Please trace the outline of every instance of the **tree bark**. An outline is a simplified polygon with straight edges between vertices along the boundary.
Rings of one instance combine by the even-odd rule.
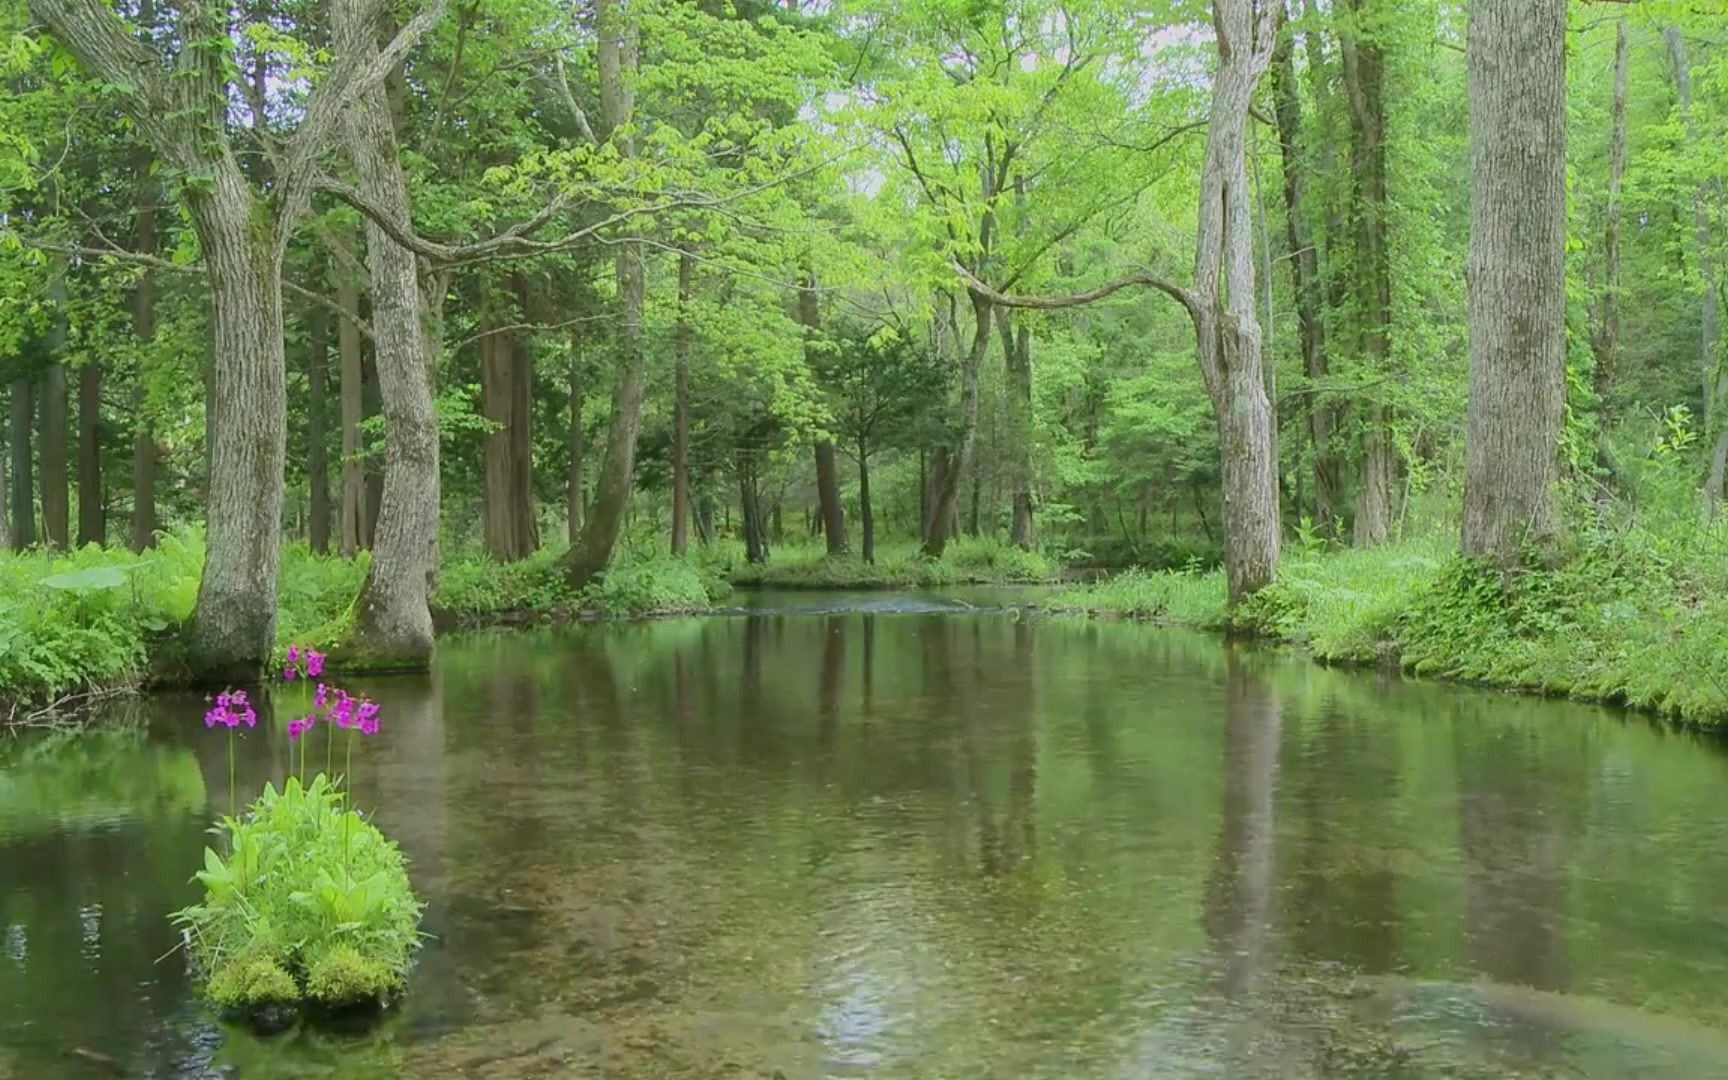
[[[1603,285],[1598,299],[1595,331],[1591,337],[1594,363],[1593,386],[1598,399],[1598,423],[1604,435],[1611,417],[1609,400],[1617,363],[1619,327],[1621,193],[1626,162],[1627,135],[1628,31],[1623,19],[1616,23],[1616,44],[1610,128],[1609,172],[1604,216],[1603,257]]]
[[[1332,443],[1336,420],[1332,406],[1315,389],[1327,376],[1324,317],[1324,291],[1310,215],[1305,141],[1295,65],[1293,34],[1285,27],[1279,30],[1270,68],[1282,163],[1286,227],[1297,316],[1299,345],[1309,392],[1300,398],[1310,445],[1314,491],[1314,521],[1321,530],[1331,532],[1336,526],[1340,479]]]
[[[641,239],[628,231],[617,243],[616,254],[619,312],[617,369],[607,440],[594,506],[580,538],[565,558],[563,568],[571,588],[582,589],[607,566],[621,529],[634,478],[634,459],[641,420],[645,361],[642,337],[644,286]],[[634,113],[634,81],[638,56],[637,30],[618,0],[596,0],[601,110],[606,135],[621,159],[634,157],[633,139],[627,130]]]
[[[33,409],[33,384],[21,378],[11,384],[9,399],[9,433],[11,468],[11,540],[14,550],[22,551],[34,545],[36,541],[33,472],[31,440]]]
[[[48,547],[66,549],[69,539],[69,495],[67,461],[68,451],[68,391],[65,367],[58,362],[46,367],[40,386],[41,399],[38,408],[40,465],[40,501],[42,509],[44,541]]]
[[[155,334],[155,270],[146,266],[141,272],[133,297],[133,332],[141,344],[139,369],[133,397],[132,550],[142,553],[156,544],[155,480],[157,451],[155,436],[148,418],[144,386],[149,370],[149,358]],[[134,226],[136,251],[154,255],[158,248],[155,199],[158,190],[150,175],[150,155],[141,151],[135,162],[134,181],[139,187]]]
[[[1701,290],[1699,364],[1706,430],[1714,437],[1704,492],[1705,517],[1713,520],[1719,513],[1728,471],[1728,424],[1724,417],[1728,404],[1728,365],[1723,365],[1718,354],[1721,329],[1720,305],[1710,205],[1721,198],[1720,181],[1705,180],[1693,195],[1694,238]],[[1693,122],[1690,68],[1684,39],[1677,27],[1669,26],[1663,32],[1673,68],[1680,115],[1687,141],[1696,145],[1698,135]]]
[[[874,518],[871,500],[868,459],[870,454],[867,439],[860,437],[858,441],[857,454],[859,489],[860,526],[863,562],[874,565]]]
[[[369,668],[418,669],[428,666],[435,647],[430,602],[435,573],[439,514],[439,436],[432,391],[432,359],[423,321],[415,255],[391,238],[380,223],[367,219],[366,238],[375,349],[374,364],[385,431],[384,464],[369,570],[356,604],[353,628],[343,650],[344,660],[362,659]],[[361,191],[404,228],[411,222],[409,198],[385,85],[378,82],[343,117],[346,141]],[[378,25],[363,14],[371,8],[357,0],[347,0],[336,7],[337,33],[347,52],[376,57]]]
[[[767,532],[763,513],[753,451],[739,448],[736,455],[736,468],[740,489],[741,525],[745,542],[747,562],[754,565],[766,562],[769,555]]]
[[[689,383],[692,331],[690,307],[694,269],[694,256],[687,250],[680,250],[678,264],[678,311],[673,343],[674,363],[674,384],[673,479],[671,517],[671,553],[676,556],[684,556],[688,543],[688,520],[690,507],[688,461],[689,421]]]
[[[308,433],[309,539],[311,550],[318,555],[327,555],[330,547],[331,519],[327,434],[328,357],[329,317],[322,306],[314,305],[307,312],[309,335],[308,364]]]
[[[1358,322],[1356,329],[1359,352],[1375,378],[1390,375],[1391,276],[1387,236],[1388,201],[1383,49],[1375,39],[1361,36],[1359,27],[1364,17],[1364,0],[1348,0],[1350,28],[1339,35],[1343,77],[1352,123],[1351,197],[1350,204],[1355,249],[1350,268]],[[1387,540],[1394,515],[1397,457],[1390,433],[1391,409],[1378,403],[1362,411],[1361,475],[1357,490],[1353,539],[1358,547],[1378,546]]]
[[[365,546],[364,521],[365,484],[361,425],[364,415],[363,365],[362,348],[358,322],[359,304],[358,286],[345,271],[339,271],[337,302],[343,313],[338,326],[339,380],[341,434],[340,513],[340,550],[343,557],[352,558]]]
[[[375,441],[367,437],[364,425],[362,431],[362,443],[364,447],[362,517],[360,533],[362,547],[370,551],[375,545],[378,519],[381,511],[384,480],[384,463],[377,452]],[[382,400],[377,369],[376,348],[362,351],[362,400],[363,424],[382,415]]]
[[[1032,492],[1034,431],[1033,426],[1032,372],[1030,331],[1024,316],[1003,311],[996,315],[1004,352],[1008,389],[1008,401],[1012,503],[1009,542],[1016,547],[1029,551],[1035,544],[1034,507]]]
[[[531,445],[531,368],[526,349],[513,331],[495,329],[480,340],[481,412],[495,426],[484,437],[483,535],[488,555],[500,561],[514,561],[532,554],[539,545],[533,507]]]
[[[961,385],[961,424],[957,449],[953,452],[940,476],[932,478],[937,493],[923,553],[932,558],[941,558],[948,540],[958,532],[958,497],[963,475],[971,470],[979,411],[979,375],[983,359],[989,347],[993,302],[987,297],[973,291],[970,295],[974,313],[974,333],[963,367]]]
[[[1463,541],[1464,554],[1515,563],[1527,543],[1547,547],[1556,534],[1555,492],[1558,442],[1564,410],[1565,82],[1565,0],[1473,0],[1467,48],[1471,159],[1471,226],[1467,277],[1470,351]]]
[[[89,359],[79,371],[78,508],[78,545],[104,544],[106,536],[105,501],[101,473],[100,443],[101,369],[95,359]]]
[[[850,547],[840,495],[835,446],[831,438],[818,438],[814,444],[814,453],[819,510],[827,555],[832,558],[849,555]],[[804,349],[807,361],[811,360],[820,330],[820,306],[813,279],[807,274],[797,295],[798,317],[804,333]]]
[[[575,331],[570,337],[568,464],[566,492],[567,538],[569,544],[574,545],[579,541],[583,525],[584,507],[584,455],[586,440],[582,417],[585,387],[582,366],[582,345]]]

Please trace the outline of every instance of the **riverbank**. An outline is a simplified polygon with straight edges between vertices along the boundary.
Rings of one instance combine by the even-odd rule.
[[[1672,547],[1646,534],[1620,533],[1579,541],[1556,566],[1528,565],[1508,574],[1462,559],[1449,535],[1364,550],[1319,550],[1291,553],[1280,565],[1278,579],[1231,616],[1226,613],[1223,573],[1126,573],[1101,584],[1063,591],[1046,606],[1055,613],[1154,620],[1194,627],[1254,634],[1303,649],[1322,664],[1391,666],[1410,674],[1540,695],[1623,706],[1699,729],[1728,729],[1728,591],[1713,560],[1680,557]]]
[[[877,546],[874,562],[866,563],[856,554],[830,558],[821,542],[776,548],[767,562],[752,565],[739,560],[725,573],[729,583],[739,586],[827,590],[923,589],[961,585],[1042,584],[1056,581],[1063,569],[1060,563],[1039,550],[1025,551],[991,537],[958,537],[949,544],[942,560],[929,559],[915,541],[890,541]]]

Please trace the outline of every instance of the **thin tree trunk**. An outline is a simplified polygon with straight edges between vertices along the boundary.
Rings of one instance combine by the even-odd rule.
[[[1514,563],[1527,543],[1547,547],[1556,533],[1555,494],[1558,442],[1564,409],[1565,89],[1565,0],[1473,0],[1467,43],[1471,157],[1471,224],[1468,272],[1470,368],[1462,545],[1465,554]]]
[[[695,260],[689,250],[680,250],[678,265],[678,311],[673,343],[674,365],[674,384],[673,479],[671,517],[671,551],[674,556],[684,556],[688,543],[689,492],[688,457],[689,421],[689,381],[692,332],[690,307]]]
[[[582,366],[582,352],[577,333],[573,331],[570,340],[569,387],[568,471],[566,490],[567,540],[573,546],[579,539],[583,524],[584,506],[583,476],[586,439],[582,417],[585,390]]]
[[[35,527],[33,470],[31,440],[33,411],[33,386],[30,381],[21,379],[11,383],[9,407],[9,432],[11,467],[11,540],[15,550],[22,551],[34,545],[36,538]]]
[[[1705,180],[1693,195],[1694,238],[1701,290],[1699,364],[1706,430],[1714,436],[1709,469],[1704,490],[1704,504],[1706,519],[1714,519],[1719,513],[1728,471],[1728,370],[1718,354],[1721,329],[1720,305],[1710,209],[1711,201],[1721,199],[1720,181]],[[1690,69],[1684,38],[1677,27],[1669,26],[1663,32],[1672,63],[1682,125],[1688,142],[1696,146],[1698,137],[1693,120]]]
[[[1592,339],[1594,364],[1593,387],[1598,398],[1598,423],[1604,436],[1612,415],[1609,400],[1617,364],[1619,324],[1621,191],[1626,163],[1627,128],[1628,35],[1626,23],[1623,18],[1616,23],[1616,44],[1610,129],[1609,173],[1604,217],[1603,284],[1597,307],[1597,322]]]
[[[607,439],[594,506],[580,538],[565,558],[563,568],[571,588],[583,589],[608,564],[622,526],[634,478],[634,459],[641,420],[645,362],[642,327],[645,288],[641,238],[628,232],[617,243],[615,269],[618,286],[619,313],[617,370]],[[634,81],[638,58],[637,30],[619,0],[596,0],[601,114],[607,137],[621,160],[634,157],[633,139],[627,130],[634,113]]]
[[[329,318],[322,306],[314,305],[307,312],[309,335],[308,364],[308,432],[309,540],[312,551],[320,555],[328,554],[330,545],[331,515],[327,437],[328,354]]]
[[[100,441],[101,367],[93,358],[79,370],[78,516],[79,522],[78,545],[104,544],[106,537],[105,503],[101,472]]]
[[[377,452],[375,440],[367,436],[362,427],[362,442],[364,449],[362,516],[360,533],[362,549],[370,550],[375,546],[378,520],[381,509],[385,464]],[[382,396],[380,391],[375,348],[362,350],[362,398],[363,424],[382,415]]]
[[[530,555],[539,546],[532,499],[530,405],[531,364],[514,331],[495,329],[480,339],[481,410],[494,427],[484,438],[483,534],[488,555],[500,561],[514,561]]]
[[[364,527],[364,470],[361,424],[364,414],[362,346],[358,324],[359,294],[357,285],[345,271],[339,271],[337,302],[343,313],[338,325],[339,381],[341,433],[340,516],[340,551],[343,557],[352,558],[365,546]]]
[[[863,562],[874,565],[874,517],[871,499],[868,460],[869,448],[866,439],[860,438],[857,450],[859,493],[860,524]]]
[[[1350,201],[1355,249],[1350,269],[1359,322],[1357,329],[1361,354],[1375,376],[1386,377],[1390,367],[1391,277],[1387,235],[1388,201],[1383,49],[1377,41],[1361,35],[1359,27],[1365,16],[1364,0],[1348,0],[1352,27],[1339,35],[1344,83],[1352,122],[1352,197]],[[1354,539],[1357,547],[1377,546],[1387,540],[1395,513],[1397,455],[1390,434],[1391,410],[1376,403],[1362,412],[1362,463],[1355,510]]]
[[[1009,536],[1010,545],[1029,551],[1035,544],[1034,505],[1032,494],[1034,429],[1033,424],[1032,371],[1030,331],[1022,314],[998,313],[998,325],[1004,351],[1007,379],[1011,450],[1012,507]],[[1017,191],[1023,191],[1023,184],[1017,186]]]
[[[6,479],[10,468],[10,453],[0,454],[0,550],[10,550],[12,546],[12,535],[10,521],[12,508]],[[9,436],[8,432],[0,431],[0,444],[5,444]],[[6,415],[5,420],[9,429],[10,417]]]
[[[923,551],[930,558],[941,558],[949,538],[958,530],[958,497],[962,476],[971,469],[978,420],[979,377],[982,361],[989,347],[993,301],[975,292],[971,294],[975,325],[973,338],[964,362],[961,385],[961,422],[958,447],[936,485],[935,506]]]
[[[738,450],[737,455],[737,471],[740,488],[741,524],[745,541],[747,562],[754,565],[766,562],[769,555],[754,461],[750,451]]]
[[[414,255],[391,239],[383,227],[369,218],[366,227],[376,382],[385,431],[384,459],[370,566],[355,608],[354,625],[343,652],[346,661],[362,660],[368,668],[419,669],[430,664],[434,642],[430,603],[437,560],[439,436],[432,391],[432,364]],[[345,138],[361,190],[401,227],[411,223],[409,196],[384,83],[368,89],[344,117]],[[350,53],[376,57],[378,25],[362,16],[367,7],[358,0],[346,0],[336,8],[337,33]]]
[[[40,460],[40,501],[42,509],[44,540],[49,547],[66,549],[69,539],[69,493],[67,464],[68,448],[68,388],[64,364],[54,363],[47,367],[41,381],[41,401],[38,409]]]
[[[1270,67],[1283,168],[1286,227],[1298,322],[1299,345],[1310,392],[1300,397],[1311,448],[1315,524],[1324,531],[1335,529],[1340,481],[1331,442],[1336,423],[1333,407],[1313,390],[1327,377],[1323,311],[1325,303],[1315,239],[1311,225],[1300,96],[1296,84],[1293,35],[1286,29],[1280,31]]]
[[[147,360],[141,359],[133,396],[132,549],[141,553],[156,544],[155,480],[157,451],[155,436],[148,419],[144,387],[149,368]],[[155,200],[158,189],[149,173],[150,155],[141,151],[135,163],[134,180],[139,190],[135,214],[135,249],[144,254],[155,254],[158,245]],[[133,297],[133,331],[142,345],[140,357],[149,358],[155,334],[155,269],[146,266],[141,272]]]
[[[818,438],[814,444],[814,452],[819,509],[828,557],[839,557],[849,554],[850,548],[840,494],[835,447],[831,438]],[[820,329],[820,310],[813,280],[807,274],[797,295],[798,317],[804,332],[805,357],[810,360]]]

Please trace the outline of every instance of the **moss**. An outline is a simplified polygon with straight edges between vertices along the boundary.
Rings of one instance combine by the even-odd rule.
[[[400,988],[400,977],[394,969],[375,958],[364,955],[351,945],[338,944],[325,948],[309,961],[306,978],[306,996],[325,1006],[338,1007],[384,999]]]
[[[264,1006],[288,1004],[300,1000],[301,994],[293,977],[278,959],[262,954],[223,965],[212,975],[207,986],[207,993],[212,1002],[221,1008],[232,1010],[248,1010]]]

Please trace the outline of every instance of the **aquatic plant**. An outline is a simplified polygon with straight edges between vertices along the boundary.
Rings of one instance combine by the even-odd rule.
[[[272,1027],[305,1005],[337,1009],[383,1005],[402,988],[416,943],[419,911],[399,849],[353,806],[350,787],[353,739],[378,733],[380,706],[370,699],[318,681],[307,713],[288,721],[292,768],[279,789],[271,781],[242,816],[231,810],[211,831],[223,839],[224,854],[208,847],[196,879],[205,887],[203,901],[173,914],[203,976],[206,995],[218,1007]],[[206,727],[255,727],[256,715],[244,690],[228,690],[205,715]],[[312,680],[322,675],[325,655],[302,645],[289,645],[282,670],[284,680]],[[309,734],[321,724],[327,731],[325,769],[305,780]],[[339,775],[329,766],[338,729],[346,733],[346,765]],[[299,748],[299,775],[292,774],[293,749]],[[230,741],[230,787],[233,791],[233,753]]]

